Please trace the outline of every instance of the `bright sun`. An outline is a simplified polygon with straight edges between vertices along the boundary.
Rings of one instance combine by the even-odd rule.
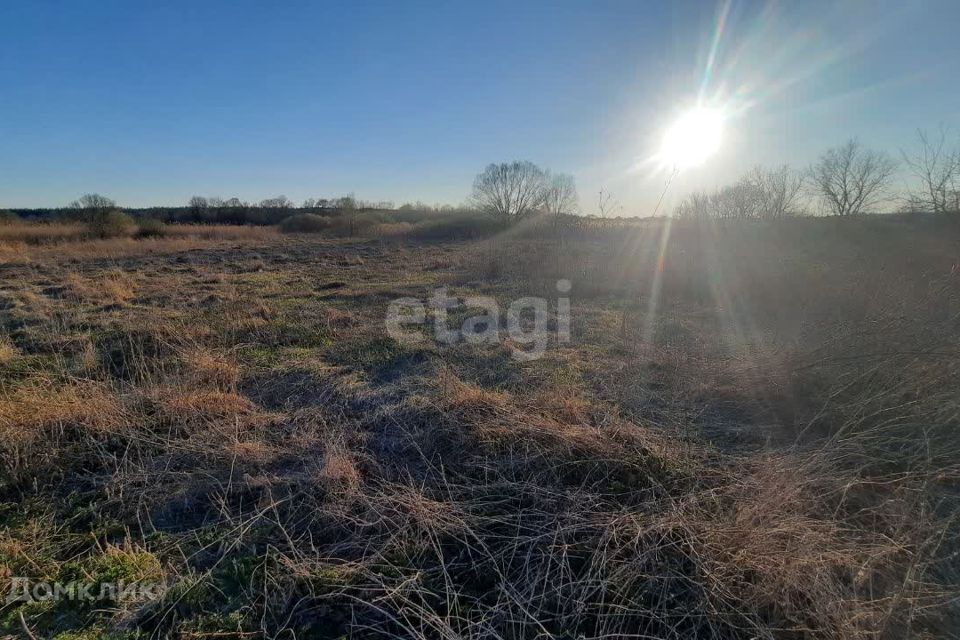
[[[660,156],[665,165],[680,168],[689,168],[701,164],[718,150],[721,142],[724,119],[723,115],[718,109],[706,107],[697,107],[681,115],[667,130],[663,139]]]

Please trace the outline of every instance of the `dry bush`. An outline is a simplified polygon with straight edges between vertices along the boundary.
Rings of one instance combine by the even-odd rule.
[[[302,214],[294,215],[284,219],[277,227],[284,233],[318,233],[336,237],[397,237],[404,236],[414,228],[410,223],[395,221],[384,215],[374,212],[359,212],[333,216],[324,216],[313,214]]]
[[[329,234],[338,237],[365,237],[375,235],[380,226],[390,221],[384,214],[369,212],[348,213],[330,218]]]
[[[279,225],[280,230],[286,233],[320,233],[329,230],[331,226],[331,218],[313,214],[299,214],[285,218]]]
[[[135,234],[137,238],[163,237],[167,235],[167,227],[162,221],[155,218],[150,218],[141,218],[136,221],[137,229]]]
[[[508,227],[504,222],[490,217],[471,213],[469,214],[436,214],[417,221],[407,233],[413,239],[432,241],[455,240],[475,240],[485,238],[505,231]]]
[[[373,229],[371,234],[375,237],[394,238],[403,237],[408,235],[412,231],[413,227],[410,223],[400,222],[388,222],[376,225]]]
[[[115,209],[93,211],[86,216],[86,225],[91,237],[101,239],[132,236],[136,230],[136,225],[134,220],[128,213]]]

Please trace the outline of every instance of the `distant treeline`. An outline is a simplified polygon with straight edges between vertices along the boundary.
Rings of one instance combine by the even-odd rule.
[[[122,207],[124,211],[137,218],[151,218],[167,223],[234,224],[245,224],[268,225],[276,224],[298,211],[297,209],[267,209],[257,206],[244,205],[240,206],[228,206],[198,210],[188,207],[159,206],[142,208],[132,207]],[[75,211],[68,207],[59,208],[11,209],[11,211],[26,220],[73,220],[76,216]]]
[[[227,224],[275,225],[292,216],[307,213],[330,217],[372,212],[389,213],[398,221],[415,222],[433,214],[467,213],[468,208],[445,205],[431,206],[421,202],[405,204],[395,209],[392,202],[368,202],[351,197],[308,199],[298,206],[284,196],[264,200],[257,203],[249,203],[236,198],[201,197],[195,195],[186,206],[118,207],[134,217],[154,219],[166,223]],[[79,220],[90,207],[72,203],[68,206],[56,208],[14,208],[9,210],[24,220]],[[116,206],[110,201],[110,206]]]
[[[695,220],[728,219],[753,219],[774,220],[809,214],[845,216],[894,211],[960,215],[960,137],[955,137],[946,126],[934,134],[918,130],[918,144],[911,153],[901,151],[902,163],[884,151],[867,148],[854,138],[826,151],[806,169],[795,170],[785,165],[773,168],[757,167],[734,183],[709,191],[691,191],[668,215]],[[622,205],[606,189],[601,189],[596,208],[598,216],[583,216],[573,175],[552,172],[529,161],[492,163],[476,176],[467,206],[456,207],[408,203],[397,208],[389,201],[367,202],[350,195],[334,198],[309,198],[298,206],[283,195],[251,203],[235,198],[193,196],[184,207],[122,207],[108,197],[88,193],[64,208],[14,209],[13,213],[24,219],[60,219],[85,221],[119,208],[134,217],[172,223],[278,225],[292,216],[310,215],[326,219],[309,223],[314,227],[332,223],[332,218],[347,216],[352,231],[361,213],[370,221],[414,224],[454,218],[484,217],[506,224],[544,215],[580,226],[616,226],[602,220],[625,217]],[[906,192],[894,188],[901,168],[905,166],[913,180]],[[658,214],[663,195],[651,214]],[[13,217],[0,211],[0,221]]]

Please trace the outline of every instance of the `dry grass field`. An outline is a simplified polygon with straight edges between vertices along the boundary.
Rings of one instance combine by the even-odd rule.
[[[88,239],[88,226],[78,223],[41,223],[17,222],[0,225],[0,265],[28,264],[35,261],[43,261],[66,252],[73,258],[100,258],[105,259],[159,253],[167,253],[207,247],[211,241],[222,240],[265,239],[276,235],[275,229],[264,227],[217,225],[173,225],[165,227],[161,237],[149,238],[136,238],[129,236],[99,239]]]
[[[857,638],[950,637],[960,633],[957,513],[960,481],[960,226],[948,218],[881,216],[700,225],[645,223],[626,231],[580,230],[545,237],[517,230],[482,241],[424,240],[406,236],[338,238],[247,228],[171,229],[164,238],[83,240],[58,226],[56,239],[36,240],[31,229],[0,228],[0,581],[26,576],[36,581],[161,584],[160,597],[100,601],[58,600],[0,603],[0,637],[80,638]],[[571,280],[571,340],[551,343],[542,359],[518,361],[510,345],[395,341],[383,322],[390,301],[404,296],[425,300],[437,286],[461,298],[484,294],[506,304],[525,295],[557,300],[556,280]]]

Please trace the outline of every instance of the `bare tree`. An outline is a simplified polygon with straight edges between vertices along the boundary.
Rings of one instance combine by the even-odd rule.
[[[352,213],[359,207],[356,199],[352,194],[341,197],[336,200],[333,206],[340,212],[346,214]]]
[[[293,203],[285,196],[281,195],[274,198],[265,199],[260,202],[259,207],[266,209],[289,209],[293,207]]]
[[[851,139],[843,145],[826,151],[808,171],[813,189],[832,213],[842,216],[861,214],[880,204],[887,198],[889,186],[898,164],[884,152],[864,149],[856,139]]]
[[[194,196],[189,199],[188,206],[191,213],[196,219],[201,219],[209,206],[207,198],[200,196]]]
[[[756,209],[757,217],[771,219],[777,219],[795,215],[798,211],[797,205],[804,183],[803,176],[786,165],[781,166],[771,169],[756,167],[745,178],[756,201]]]
[[[752,171],[732,185],[724,186],[711,194],[696,192],[690,194],[676,207],[674,217],[700,219],[710,218],[727,219],[778,219],[797,213],[797,204],[803,183],[803,177],[784,165],[774,169],[755,167]]]
[[[702,220],[711,217],[714,213],[712,197],[701,191],[696,191],[688,194],[680,204],[676,206],[673,216],[681,219]]]
[[[86,194],[71,203],[69,207],[79,212],[90,214],[116,209],[118,204],[113,200],[107,197],[95,193],[93,194]]]
[[[92,194],[86,194],[82,196],[68,205],[70,212],[68,216],[73,219],[87,222],[91,222],[112,212],[118,209],[117,203],[113,200],[99,194],[94,193]]]
[[[599,193],[598,208],[599,217],[605,219],[613,216],[621,211],[622,207],[618,200],[617,201],[611,193],[603,188],[602,187]]]
[[[504,220],[512,220],[524,217],[543,207],[546,196],[546,172],[536,165],[528,161],[517,161],[510,163],[491,164],[475,178],[471,199],[475,206],[485,213]]]
[[[566,174],[546,175],[546,182],[543,206],[547,213],[558,217],[565,214],[572,214],[576,212],[578,204],[578,196],[573,176]]]
[[[936,137],[931,138],[926,131],[918,130],[919,148],[912,157],[902,152],[905,163],[920,183],[920,191],[909,194],[911,209],[936,213],[956,212],[960,210],[960,145],[950,148],[948,144],[948,129],[942,126],[938,130]]]
[[[753,219],[761,217],[762,211],[762,199],[757,185],[748,178],[741,178],[737,183],[723,187],[709,197],[709,200],[714,217],[725,219]]]

